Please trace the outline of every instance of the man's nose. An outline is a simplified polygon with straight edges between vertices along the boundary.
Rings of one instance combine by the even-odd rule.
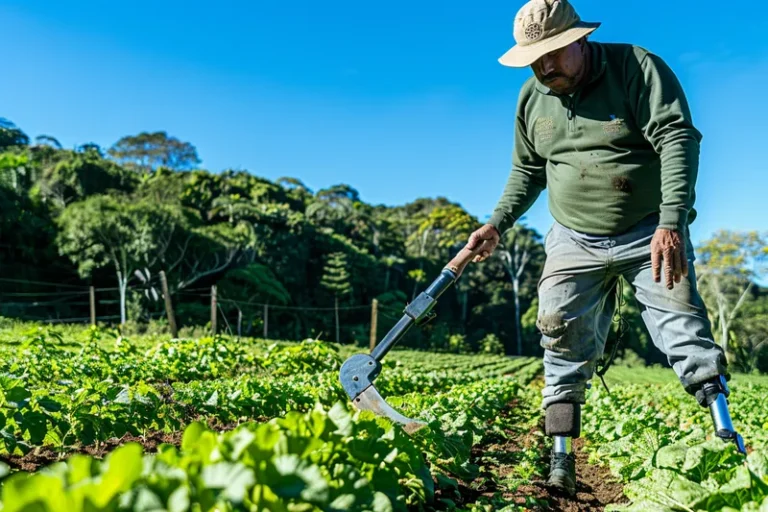
[[[541,69],[544,75],[548,75],[555,71],[555,61],[549,55],[544,55],[541,59]]]

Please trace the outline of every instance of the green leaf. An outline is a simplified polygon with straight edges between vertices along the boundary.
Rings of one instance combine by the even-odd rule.
[[[328,412],[328,416],[337,428],[337,433],[343,436],[348,436],[352,434],[353,428],[353,420],[352,415],[342,403],[336,402]]]
[[[168,500],[168,512],[186,512],[189,510],[190,504],[189,488],[186,486],[181,486],[172,492]]]
[[[718,438],[692,447],[687,451],[685,461],[683,465],[682,470],[688,478],[696,482],[701,482],[707,478],[711,472],[738,464],[741,460],[741,456],[737,451],[735,446],[731,443],[725,443]]]
[[[391,501],[387,495],[381,492],[374,492],[374,499],[373,508],[374,512],[393,512],[394,510],[393,506]]]
[[[6,400],[11,407],[20,408],[26,406],[29,401],[29,399],[32,395],[26,388],[20,387],[15,387],[5,392],[5,396]]]
[[[194,448],[197,444],[202,434],[208,430],[202,422],[196,421],[189,424],[185,429],[183,434],[181,447],[183,452],[192,452]]]
[[[747,463],[749,468],[759,477],[768,480],[768,451],[762,450],[755,450],[747,455]]]
[[[72,501],[66,497],[62,480],[58,476],[42,473],[31,475],[24,473],[16,473],[4,481],[2,493],[3,512],[42,512],[67,511],[78,512]]]
[[[102,475],[100,484],[90,496],[93,503],[100,507],[105,507],[120,493],[127,491],[141,475],[143,467],[143,451],[141,445],[134,442],[130,442],[119,447],[109,454],[104,460],[108,470]]]
[[[256,434],[244,427],[240,427],[226,435],[223,440],[223,444],[229,451],[229,457],[233,460],[237,460],[241,458],[242,454],[246,452],[249,446],[253,443],[256,438]]]
[[[677,443],[675,444],[665,446],[658,450],[655,457],[656,461],[656,466],[659,468],[667,468],[681,471],[686,459],[686,455],[689,447],[683,443]]]
[[[29,433],[30,438],[29,439],[30,443],[37,445],[41,444],[45,438],[47,433],[47,417],[42,413],[34,411],[29,411],[23,415],[23,426]]]
[[[357,500],[354,494],[344,494],[339,496],[330,503],[329,506],[330,509],[343,510],[353,510]]]
[[[62,409],[62,405],[57,401],[51,398],[47,397],[37,398],[37,402],[41,407],[49,412],[57,412]]]
[[[201,480],[206,488],[211,489],[220,489],[222,492],[222,497],[235,503],[241,503],[246,495],[248,490],[256,482],[253,470],[240,463],[220,462],[210,465],[204,466],[201,473]]]
[[[75,485],[87,480],[96,475],[98,470],[93,468],[94,465],[98,465],[98,461],[84,454],[74,454],[68,458],[67,463],[68,470],[67,481],[68,485]]]
[[[651,501],[669,507],[684,507],[703,499],[710,495],[709,491],[697,483],[684,478],[677,472],[665,469],[652,469],[643,479],[629,483],[624,488],[625,494],[633,501]]]
[[[276,456],[273,460],[273,464],[266,467],[267,482],[276,495],[284,498],[301,499],[308,502],[318,504],[327,502],[329,495],[329,489],[328,484],[318,466],[309,463],[301,459],[297,454]]]
[[[208,399],[204,404],[206,406],[212,407],[216,407],[218,404],[218,391],[214,391]]]

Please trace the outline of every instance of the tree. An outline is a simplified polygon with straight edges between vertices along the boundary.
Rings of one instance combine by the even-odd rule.
[[[752,372],[757,371],[768,372],[768,291],[764,290],[760,293],[750,296],[744,301],[740,315],[735,318],[731,327],[731,341],[740,370],[744,372]]]
[[[291,301],[290,294],[271,269],[262,263],[251,263],[243,267],[228,270],[222,280],[217,283],[218,302],[222,304],[224,309],[235,309],[248,319],[248,324],[245,329],[246,333],[250,332],[253,322],[253,318],[260,314],[260,308],[259,303],[286,305]]]
[[[2,151],[12,147],[25,146],[29,145],[29,138],[22,130],[17,127],[10,121],[4,118],[0,118],[0,151]]]
[[[200,163],[196,149],[190,142],[183,142],[174,137],[170,137],[165,131],[143,132],[135,136],[126,136],[117,141],[107,152],[110,156],[122,165],[146,172],[154,171],[161,166],[178,171],[191,169]]]
[[[47,135],[40,135],[35,138],[37,145],[46,145],[51,147],[55,149],[62,149],[60,142],[54,137]]]
[[[87,143],[77,146],[76,152],[81,153],[92,154],[101,158],[103,158],[105,155],[103,151],[99,145],[91,142],[92,143]]]
[[[81,153],[70,151],[58,151],[54,157],[43,164],[38,183],[38,189],[44,201],[51,201],[57,209],[63,209],[70,203],[92,195],[105,194],[111,191],[128,192],[132,190],[135,185],[132,175],[118,166],[113,162],[103,159],[94,152]]]
[[[424,274],[424,266],[425,260],[438,260],[444,264],[467,243],[470,234],[477,227],[477,220],[459,206],[454,204],[436,205],[422,218],[417,228],[408,238],[406,242],[406,247],[411,254],[418,258],[419,264],[418,273],[408,273],[414,277],[414,286],[412,290],[412,300],[416,297],[419,285],[429,277]],[[462,324],[466,321],[469,288],[462,282],[456,286],[462,305]]]
[[[517,222],[512,228],[503,234],[500,246],[495,252],[503,263],[504,267],[512,282],[515,313],[515,328],[517,344],[517,355],[523,355],[523,340],[521,318],[522,313],[520,299],[521,281],[528,264],[536,252],[542,252],[542,247],[537,233]]]
[[[335,303],[336,342],[338,343],[340,338],[339,331],[339,315],[338,302],[339,296],[343,296],[351,293],[350,276],[347,267],[347,259],[345,254],[341,252],[334,252],[328,255],[321,280],[321,285],[334,295]]]
[[[310,221],[320,226],[328,227],[339,233],[348,235],[351,229],[351,221],[356,212],[354,206],[359,200],[358,192],[354,189],[347,185],[337,185],[318,191],[313,201],[308,204],[305,214]]]
[[[9,152],[4,153],[0,153],[0,184],[4,185],[16,191],[21,191],[25,189],[29,181],[29,157],[25,153],[20,154]]]
[[[225,272],[234,265],[243,254],[247,253],[253,247],[254,241],[253,227],[247,223],[241,222],[234,225],[227,223],[198,226],[191,229],[183,239],[179,238],[169,253],[174,256],[168,258],[167,269],[173,274],[176,291],[183,289],[206,277]]]
[[[768,263],[768,234],[762,234],[756,231],[740,232],[720,230],[711,238],[705,241],[699,249],[699,259],[697,271],[697,280],[708,309],[718,343],[725,350],[730,360],[735,359],[738,340],[733,339],[731,333],[733,323],[757,281],[766,277],[766,263]]]
[[[59,230],[57,241],[60,254],[68,257],[78,268],[78,272],[82,278],[90,276],[95,269],[111,265],[117,276],[120,299],[121,325],[126,322],[126,292],[129,278],[138,270],[152,267],[165,254],[171,239],[170,234],[180,221],[179,214],[165,205],[158,205],[144,201],[136,202],[127,196],[94,195],[84,200],[73,203],[66,207],[57,219]]]
[[[303,211],[313,198],[313,192],[299,179],[292,177],[282,177],[277,179],[275,183],[287,191],[288,196],[299,205],[301,205],[300,209]]]

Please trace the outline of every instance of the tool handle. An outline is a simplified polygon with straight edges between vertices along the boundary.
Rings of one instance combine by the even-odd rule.
[[[455,275],[456,280],[462,273],[464,269],[474,258],[476,256],[486,250],[490,252],[491,240],[483,240],[484,241],[474,249],[470,249],[466,246],[462,248],[459,252],[444,268],[451,270]]]
[[[477,254],[481,254],[485,250],[490,250],[490,240],[485,240],[476,249],[470,250],[465,246],[444,268],[438,277],[411,303],[406,308],[405,313],[397,323],[374,348],[370,355],[377,361],[381,361],[385,355],[389,352],[414,324],[419,324],[426,319],[431,312],[438,298],[457,280],[461,273]]]

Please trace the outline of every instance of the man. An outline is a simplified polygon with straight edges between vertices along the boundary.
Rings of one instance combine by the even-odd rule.
[[[546,262],[538,285],[539,307],[537,324],[544,353],[545,383],[542,406],[545,411],[546,435],[554,436],[549,485],[575,494],[575,459],[570,441],[580,436],[581,407],[598,358],[602,355],[614,311],[618,278],[624,276],[634,290],[645,323],[656,347],[665,353],[685,390],[711,411],[717,436],[735,442],[743,454],[743,441],[733,428],[728,410],[727,365],[723,350],[714,343],[706,309],[696,287],[688,226],[696,216],[693,206],[701,135],[694,126],[684,92],[672,71],[659,57],[635,45],[588,42],[586,37],[601,25],[582,21],[567,0],[531,0],[518,11],[514,24],[515,45],[499,59],[502,65],[519,68],[530,66],[534,74],[521,88],[516,113],[512,171],[490,220],[470,236],[469,248],[490,239],[489,249],[476,257],[475,262],[488,258],[503,234],[526,212],[546,187],[555,223],[545,237]]]

